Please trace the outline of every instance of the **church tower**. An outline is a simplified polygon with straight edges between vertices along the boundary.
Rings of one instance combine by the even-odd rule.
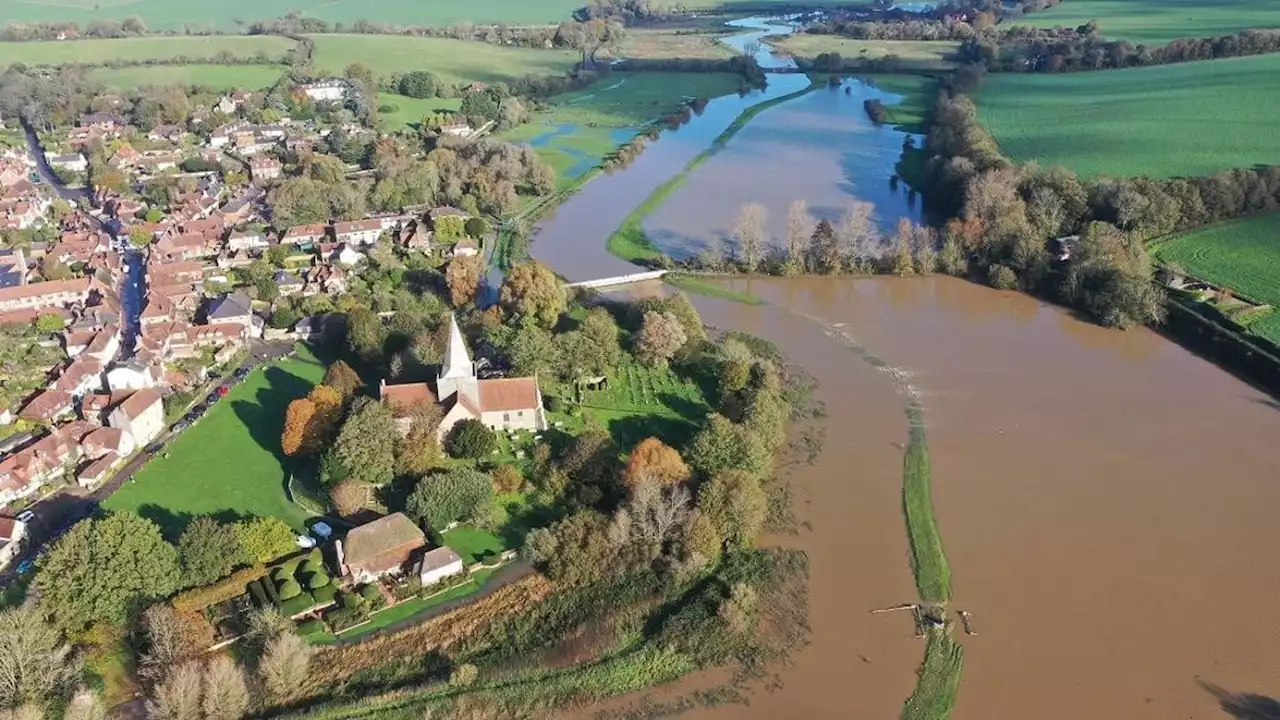
[[[437,380],[437,396],[441,402],[458,391],[460,385],[473,384],[476,378],[474,366],[454,315],[451,313],[449,335],[440,374]]]

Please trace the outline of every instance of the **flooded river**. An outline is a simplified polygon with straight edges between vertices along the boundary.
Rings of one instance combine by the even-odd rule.
[[[873,609],[915,600],[899,497],[906,428],[901,399],[888,376],[870,367],[849,346],[855,344],[903,371],[922,400],[933,471],[933,501],[952,572],[954,609],[972,612],[976,636],[955,635],[967,650],[956,720],[1117,718],[1151,720],[1230,718],[1201,682],[1237,692],[1280,698],[1280,645],[1265,610],[1280,588],[1270,551],[1280,545],[1280,456],[1268,444],[1280,434],[1280,404],[1148,329],[1120,333],[1099,328],[1028,297],[948,278],[742,280],[733,284],[767,301],[753,306],[696,297],[706,323],[759,334],[778,344],[818,379],[827,409],[826,446],[816,465],[794,471],[798,510],[808,529],[776,542],[805,549],[811,558],[811,645],[798,655],[777,692],[753,694],[751,705],[693,712],[714,718],[895,718],[911,690],[924,648],[904,616],[868,614]],[[608,276],[632,270],[604,250],[604,240],[630,211],[717,134],[694,122],[662,137],[629,168],[591,183],[544,225],[532,252],[571,279]],[[725,184],[693,177],[649,222],[689,237],[717,231],[742,201],[770,200],[788,142],[765,131],[772,118],[818,112],[824,90],[764,112],[737,137],[758,139],[748,147],[731,146],[704,167],[738,190],[715,196]],[[730,97],[723,114],[707,112],[726,126],[743,101]],[[807,200],[819,207],[822,192],[845,194],[846,189],[804,188]],[[672,694],[698,686],[696,678],[655,693]],[[1273,714],[1235,712],[1237,718],[1278,717]],[[774,119],[773,134],[785,133],[788,123]],[[870,137],[853,129],[848,145]]]

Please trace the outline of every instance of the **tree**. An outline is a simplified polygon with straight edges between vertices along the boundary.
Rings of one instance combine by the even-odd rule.
[[[71,649],[61,634],[33,604],[27,604],[0,612],[0,706],[12,707],[27,702],[39,703],[57,696],[71,687],[79,675],[79,668],[71,654]]]
[[[100,696],[94,692],[83,689],[72,696],[62,720],[107,720],[108,716],[107,710]]]
[[[663,487],[646,479],[633,487],[631,496],[616,512],[610,527],[611,540],[616,544],[641,543],[655,556],[682,526],[688,516],[691,504],[691,497],[688,488],[681,486]]]
[[[530,318],[525,317],[512,328],[507,326],[501,347],[511,364],[512,371],[522,375],[562,375],[566,369],[562,356],[562,345],[552,333],[539,325]]]
[[[328,367],[324,377],[323,384],[339,392],[344,402],[348,402],[364,387],[364,383],[357,372],[344,361],[340,360]]]
[[[455,257],[450,261],[446,271],[445,279],[453,306],[459,308],[471,305],[475,300],[477,292],[483,279],[483,263],[480,255]]]
[[[735,221],[734,238],[737,243],[736,256],[747,272],[755,272],[763,258],[767,241],[767,209],[762,203],[747,203],[742,206]]]
[[[594,306],[582,321],[578,328],[562,336],[561,344],[565,347],[564,364],[570,372],[571,380],[584,376],[597,377],[605,375],[617,368],[622,358],[618,324],[606,309]]]
[[[250,698],[243,670],[227,655],[219,655],[210,660],[205,671],[203,706],[206,720],[238,720],[244,716],[248,710]]]
[[[428,402],[414,408],[408,433],[396,443],[397,472],[401,475],[421,475],[441,462],[443,454],[437,431],[443,415],[440,405]]]
[[[41,604],[59,626],[68,631],[77,631],[97,622],[123,623],[132,609],[143,600],[168,596],[180,586],[181,572],[176,549],[162,538],[159,527],[154,523],[131,513],[112,512],[102,517],[80,522],[52,546],[49,552],[39,561],[34,586],[42,597]]]
[[[651,365],[662,366],[683,347],[687,339],[681,323],[672,313],[645,312],[641,327],[636,336],[635,343],[635,351],[638,358]]]
[[[967,261],[957,233],[952,231],[952,224],[953,220],[947,224],[943,234],[944,238],[942,248],[939,254],[938,261],[942,272],[955,276],[963,275],[967,268]]]
[[[353,404],[352,409],[338,436],[334,447],[338,457],[354,476],[364,482],[379,485],[390,482],[394,475],[395,464],[394,447],[396,435],[392,414],[386,405],[368,398],[360,398]]]
[[[482,217],[471,217],[466,220],[464,224],[465,231],[468,236],[479,239],[488,231],[488,224]]]
[[[915,226],[913,240],[913,253],[917,272],[924,274],[932,274],[938,267],[937,236],[931,227]]]
[[[787,218],[787,253],[783,268],[783,275],[796,275],[804,272],[806,259],[808,255],[808,244],[813,232],[813,221],[806,201],[799,199],[789,204]]]
[[[155,687],[152,697],[146,702],[147,717],[157,720],[200,720],[201,714],[202,678],[200,664],[196,661],[188,661],[171,669],[166,678]]]
[[[460,421],[451,428],[446,440],[446,444],[450,455],[456,458],[464,458],[477,459],[489,455],[497,446],[497,441],[493,431],[478,420],[468,418]]]
[[[705,515],[695,508],[689,514],[685,521],[682,542],[685,557],[689,559],[698,559],[706,563],[713,563],[718,559],[723,549],[723,541],[715,524]]]
[[[699,314],[686,294],[682,291],[678,291],[662,299],[655,308],[661,312],[671,313],[679,320],[685,334],[687,341],[701,341],[706,339],[706,332]]]
[[[39,332],[46,335],[61,331],[65,328],[66,322],[61,316],[53,313],[46,313],[41,315],[37,318],[36,327]]]
[[[427,71],[413,71],[401,76],[398,85],[399,94],[414,98],[423,99],[434,97],[439,86],[437,78]]]
[[[677,451],[657,438],[651,437],[643,440],[632,450],[623,479],[626,486],[633,490],[642,483],[650,482],[662,486],[683,483],[691,477],[691,470]]]
[[[471,468],[461,467],[441,473],[427,475],[417,483],[406,501],[406,514],[436,531],[441,531],[451,522],[468,518],[478,509],[491,502],[493,495],[492,483],[489,476]]]
[[[609,520],[599,513],[591,510],[582,510],[557,522],[550,528],[552,539],[540,543],[542,551],[550,553],[543,564],[548,575],[557,582],[567,585],[585,584],[599,578],[612,569],[616,548],[609,539]]]
[[[237,522],[233,526],[233,530],[245,555],[254,562],[268,562],[296,550],[295,535],[291,527],[281,520],[273,517],[258,517]]]
[[[901,218],[899,222],[894,236],[895,250],[893,272],[901,276],[914,274],[915,270],[913,251],[913,243],[915,234],[913,222],[906,218]]]
[[[740,547],[750,547],[758,536],[763,526],[767,514],[768,500],[759,481],[747,473],[735,470],[727,470],[716,475],[700,489],[697,504],[698,511],[714,525],[720,537],[730,544]]]
[[[200,625],[202,618],[198,620],[179,613],[167,604],[158,602],[143,613],[142,625],[146,641],[146,651],[140,655],[138,671],[140,676],[152,682],[160,682],[179,664],[203,651],[207,645],[201,636]]]
[[[855,272],[866,273],[871,271],[871,266],[879,251],[880,237],[874,221],[874,204],[863,201],[853,201],[843,214],[836,228],[836,237],[839,255]]]
[[[449,684],[454,687],[466,687],[472,684],[478,679],[479,671],[474,664],[465,663],[458,666],[450,673]]]
[[[244,554],[232,526],[220,523],[209,517],[197,517],[183,532],[178,542],[178,552],[183,568],[186,585],[195,586],[209,584],[228,575],[244,562]]]
[[[1134,240],[1107,223],[1091,222],[1084,230],[1072,250],[1071,260],[1064,282],[1064,294],[1082,307],[1104,325],[1125,328],[1138,324],[1162,321],[1165,313],[1163,294],[1154,284],[1150,257],[1140,242]]]
[[[338,483],[331,488],[329,493],[331,501],[337,513],[343,517],[349,517],[360,511],[369,502],[369,494],[366,486],[354,480],[348,479]]]
[[[313,651],[310,645],[291,632],[283,632],[268,642],[259,666],[259,672],[264,686],[269,694],[279,703],[290,700],[300,692],[309,675],[309,665]]]
[[[764,474],[770,466],[772,459],[762,439],[756,437],[746,428],[733,422],[718,413],[713,413],[692,440],[689,446],[682,455],[688,459],[694,470],[704,477],[710,477],[730,469],[743,470],[758,477]]]
[[[281,442],[282,452],[289,456],[308,456],[316,454],[328,440],[341,414],[343,398],[339,391],[325,385],[317,385],[307,397],[295,400],[287,407]]]
[[[257,650],[264,650],[271,641],[283,634],[289,633],[294,627],[294,622],[273,606],[269,605],[263,608],[252,611],[248,614],[244,638],[249,646]]]
[[[285,419],[281,439],[281,451],[288,456],[307,454],[302,452],[307,445],[307,430],[315,413],[315,407],[309,398],[300,398],[291,402],[286,409]],[[313,446],[308,450],[313,451]]]
[[[491,470],[490,475],[495,491],[501,493],[519,492],[524,486],[524,478],[516,466],[502,463]]]
[[[809,249],[809,264],[815,272],[826,274],[837,273],[841,265],[837,236],[834,228],[829,221],[822,219],[817,225],[810,240]]]
[[[531,317],[545,327],[553,326],[566,306],[566,298],[565,293],[554,273],[544,265],[532,261],[516,265],[508,273],[501,292],[501,303],[515,315]]]

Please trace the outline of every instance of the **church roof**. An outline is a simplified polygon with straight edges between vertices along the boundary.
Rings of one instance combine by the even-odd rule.
[[[480,407],[484,412],[495,412],[532,409],[539,407],[537,380],[535,376],[512,378],[478,380],[479,401]]]
[[[468,377],[473,377],[473,369],[471,360],[455,316],[451,314],[450,319],[450,331],[441,372],[441,378]]]
[[[433,404],[437,403],[437,398],[428,384],[424,382],[392,385],[383,384],[381,388],[381,398],[392,410],[397,415],[406,414],[412,411],[415,406],[428,403]]]

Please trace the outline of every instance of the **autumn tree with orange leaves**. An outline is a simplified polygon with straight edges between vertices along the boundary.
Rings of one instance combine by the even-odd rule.
[[[341,416],[343,397],[339,391],[325,385],[319,385],[314,388],[308,396],[293,401],[287,408],[281,442],[282,451],[289,456],[307,456],[317,453],[331,435]]]
[[[640,442],[631,453],[627,467],[624,472],[624,482],[627,487],[632,489],[644,482],[651,482],[664,486],[682,483],[690,478],[691,470],[681,457],[678,451],[656,438],[650,437]]]

